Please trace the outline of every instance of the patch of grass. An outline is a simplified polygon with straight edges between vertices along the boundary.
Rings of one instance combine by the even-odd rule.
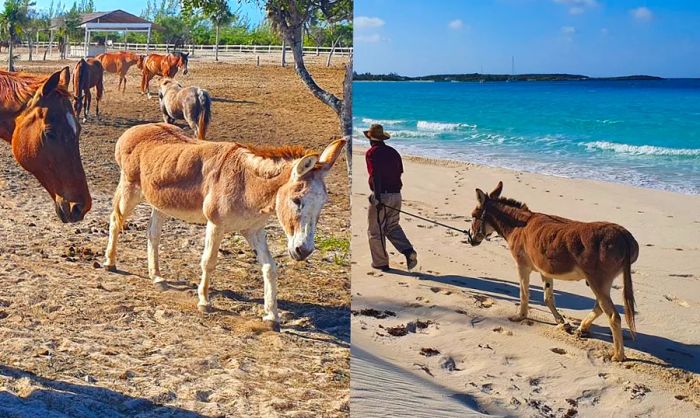
[[[321,253],[324,259],[331,257],[333,263],[340,266],[345,266],[349,265],[350,253],[350,239],[333,236],[327,236],[325,237],[317,237],[316,246]]]

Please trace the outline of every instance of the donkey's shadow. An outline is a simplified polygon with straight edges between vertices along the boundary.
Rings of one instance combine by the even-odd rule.
[[[651,355],[664,361],[673,367],[700,374],[700,344],[687,344],[664,337],[637,332],[635,340],[625,337],[625,346]],[[412,273],[396,270],[390,270],[394,274],[415,277],[425,280],[461,287],[490,297],[515,303],[519,301],[519,285],[502,279],[487,277],[474,277],[455,275],[437,275],[425,273]],[[595,299],[585,296],[554,289],[556,307],[582,311],[581,320],[595,304]],[[593,324],[589,337],[612,342],[610,331],[605,318],[601,316],[597,321],[599,325]],[[537,278],[533,276],[530,283],[530,304],[539,305],[545,308],[543,287],[531,284]],[[623,306],[615,305],[618,312],[623,313]],[[659,362],[658,366],[667,367]]]

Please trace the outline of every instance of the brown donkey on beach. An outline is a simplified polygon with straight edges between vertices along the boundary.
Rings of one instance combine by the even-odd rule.
[[[514,200],[500,197],[504,185],[500,182],[490,195],[476,188],[478,204],[472,213],[472,245],[479,245],[483,239],[495,232],[506,240],[517,265],[520,282],[520,301],[519,314],[509,319],[516,321],[525,319],[528,314],[529,290],[529,278],[532,271],[539,272],[545,285],[544,300],[558,324],[565,324],[564,319],[555,307],[553,292],[553,279],[566,280],[585,280],[596,297],[596,303],[592,311],[581,323],[576,332],[579,336],[587,333],[594,320],[603,313],[608,317],[614,344],[613,361],[625,360],[620,316],[610,296],[613,281],[618,275],[623,274],[625,319],[634,338],[635,334],[634,310],[635,306],[630,265],[638,259],[639,247],[632,234],[620,225],[607,222],[580,222],[559,217],[530,211],[526,205]]]
[[[298,261],[306,259],[313,251],[316,225],[327,195],[324,179],[344,147],[345,140],[335,140],[320,154],[297,147],[284,147],[261,149],[229,142],[204,142],[191,139],[178,127],[162,123],[139,125],[129,129],[118,139],[114,156],[121,170],[120,179],[115,193],[110,221],[110,235],[106,253],[105,268],[115,272],[117,237],[124,222],[137,204],[144,200],[153,208],[148,230],[148,269],[150,277],[159,288],[165,286],[164,279],[160,276],[158,248],[163,223],[166,218],[173,217],[192,223],[206,224],[205,244],[201,262],[202,275],[198,290],[198,308],[205,313],[210,310],[208,289],[215,267],[220,244],[226,232],[240,232],[256,252],[261,267],[264,284],[264,321],[270,321],[275,329],[279,329],[279,316],[277,306],[277,273],[275,261],[268,248],[265,229],[270,217],[275,213],[287,237],[288,256]]]

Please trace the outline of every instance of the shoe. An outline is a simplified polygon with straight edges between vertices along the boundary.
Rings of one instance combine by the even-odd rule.
[[[390,269],[391,268],[387,265],[383,265],[385,266],[372,266],[373,269],[377,269],[382,271],[384,272],[388,272]]]
[[[411,251],[406,254],[406,261],[407,269],[410,270],[414,269],[417,265],[417,254],[415,251]]]

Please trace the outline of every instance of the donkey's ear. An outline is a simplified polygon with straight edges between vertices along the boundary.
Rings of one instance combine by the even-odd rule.
[[[484,193],[481,189],[477,188],[476,191],[476,193],[477,199],[480,205],[484,205],[484,204],[488,198],[488,197],[485,192]]]
[[[495,189],[489,194],[489,198],[494,199],[496,199],[500,197],[503,187],[503,183],[504,182],[500,181],[499,182]]]
[[[318,155],[313,154],[309,154],[298,160],[293,167],[292,174],[295,181],[300,178],[314,168],[319,159]]]
[[[41,87],[40,92],[42,96],[45,96],[56,90],[61,83],[61,75],[64,70],[60,70],[55,72],[48,77]]]
[[[65,66],[60,72],[59,85],[61,85],[64,89],[68,90],[70,86],[70,71],[68,66]]]
[[[329,144],[322,153],[319,159],[319,161],[323,166],[322,170],[326,171],[330,169],[334,164],[344,148],[348,140],[342,139],[338,139]]]

